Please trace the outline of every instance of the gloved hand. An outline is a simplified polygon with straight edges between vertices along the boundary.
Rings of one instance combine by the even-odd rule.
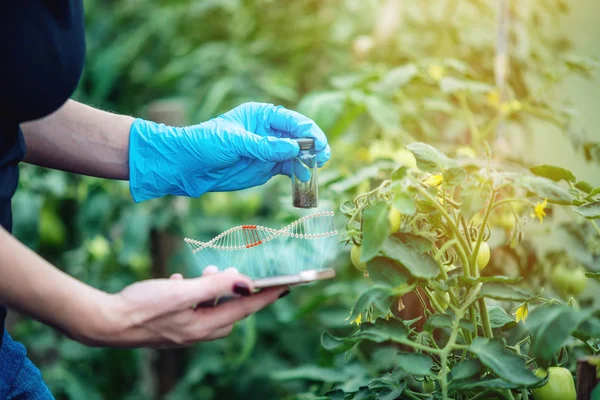
[[[330,159],[330,149],[324,133],[312,120],[294,111],[270,104],[253,102],[243,104],[220,116],[200,124],[187,127],[171,127],[140,119],[134,121],[130,130],[129,158],[130,188],[133,199],[138,202],[171,194],[198,197],[207,192],[218,192],[239,190],[264,184],[273,176],[281,174],[291,176],[292,160],[299,154],[299,146],[292,138],[309,137],[314,138],[318,166],[325,164]]]

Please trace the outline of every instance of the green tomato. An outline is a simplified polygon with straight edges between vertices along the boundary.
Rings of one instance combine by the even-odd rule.
[[[435,389],[435,382],[430,380],[423,380],[422,383],[422,388],[424,393],[432,393]]]
[[[435,292],[434,296],[436,300],[441,307],[444,312],[448,307],[450,301],[450,297],[449,293],[442,291],[439,290]]]
[[[401,223],[401,213],[393,206],[392,206],[389,213],[388,217],[390,226],[390,229],[392,233],[396,232],[400,229]]]
[[[488,264],[490,260],[490,249],[489,245],[485,242],[482,242],[477,256],[477,265],[479,270],[483,270]]]
[[[561,367],[549,367],[547,371],[540,368],[534,371],[535,375],[539,377],[545,377],[548,373],[550,376],[548,382],[543,386],[532,390],[533,398],[536,400],[576,400],[576,392],[573,378],[571,373],[568,369]]]
[[[362,247],[361,246],[353,245],[351,251],[351,259],[352,263],[356,269],[362,272],[366,271],[366,264],[365,262],[361,262],[360,259],[362,251]]]
[[[63,244],[66,238],[66,229],[63,222],[52,208],[44,207],[41,212],[39,228],[39,232],[42,243],[52,246],[59,246]]]
[[[588,279],[585,274],[585,269],[579,265],[575,270],[571,271],[570,278],[571,279],[570,284],[571,293],[576,296],[581,294],[585,289],[587,285],[587,281]]]
[[[585,275],[585,269],[580,266],[572,269],[566,268],[563,264],[559,264],[554,267],[551,276],[551,280],[552,286],[556,292],[565,297],[570,296],[576,296],[582,293],[585,289],[587,285],[587,278]]]
[[[104,236],[98,235],[87,243],[87,249],[90,255],[96,259],[100,260],[104,260],[110,253],[110,245]]]

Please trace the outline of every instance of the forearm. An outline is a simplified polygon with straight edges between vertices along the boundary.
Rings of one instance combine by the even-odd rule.
[[[128,156],[129,140],[129,131],[134,118],[102,111],[71,100],[70,100],[58,110],[52,114],[42,119],[25,123],[21,125],[27,147],[25,161],[32,164],[81,174],[105,178],[129,180]]]
[[[33,252],[0,227],[0,304],[6,305],[45,323],[53,326],[75,339],[84,343],[93,344],[106,336],[110,336],[119,323],[117,315],[113,315],[112,306],[116,304],[111,295],[95,289],[80,282],[54,267]]]

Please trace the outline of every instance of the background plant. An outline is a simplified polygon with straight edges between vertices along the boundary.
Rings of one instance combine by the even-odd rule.
[[[322,207],[336,210],[344,201],[377,189],[384,180],[401,181],[393,172],[403,165],[417,171],[415,160],[404,145],[420,141],[433,145],[468,172],[465,183],[477,176],[490,179],[464,162],[487,168],[485,141],[493,150],[489,164],[492,171],[526,173],[538,149],[533,147],[546,132],[559,130],[574,146],[580,159],[598,162],[598,135],[592,130],[585,134],[572,107],[556,89],[565,84],[574,87],[573,76],[591,77],[593,62],[574,55],[571,41],[576,29],[557,29],[569,10],[565,2],[536,1],[509,8],[507,30],[498,29],[498,3],[490,1],[442,1],[439,6],[409,1],[304,0],[291,2],[253,1],[85,1],[89,56],[76,99],[102,108],[149,118],[157,108],[173,109],[182,124],[205,120],[248,100],[277,102],[308,114],[321,125],[332,142],[333,160],[319,175]],[[235,398],[317,398],[335,388],[330,396],[384,396],[388,374],[400,366],[396,348],[389,343],[362,343],[343,356],[324,350],[319,342],[323,330],[342,337],[355,331],[348,317],[358,298],[371,289],[371,282],[353,268],[349,256],[343,254],[335,264],[337,280],[300,289],[271,308],[240,324],[228,340],[204,344],[166,356],[162,352],[89,349],[67,340],[43,325],[23,319],[11,319],[12,333],[26,344],[58,398]],[[295,218],[288,181],[279,178],[264,188],[232,194],[214,193],[199,199],[171,198],[133,205],[126,185],[22,165],[22,183],[14,203],[16,236],[75,277],[105,290],[116,291],[134,280],[148,278],[157,273],[183,272],[188,276],[200,273],[178,247],[182,236],[209,237],[244,220],[274,226]],[[547,197],[527,196],[532,202],[498,206],[489,214],[486,230],[481,211],[471,221],[476,233],[483,232],[493,255],[482,276],[522,277],[519,286],[531,294],[568,302],[580,286],[562,283],[581,265],[587,272],[597,268],[598,244],[594,226],[565,207],[546,206],[544,223],[533,223],[531,207]],[[596,186],[592,173],[589,184],[565,175],[560,184],[586,213]],[[585,291],[574,296],[579,310],[590,311],[597,288],[589,278]],[[500,301],[489,306],[490,319],[505,306],[507,325],[514,325],[512,313],[519,303]],[[399,370],[393,379],[413,384],[412,392],[420,392],[411,375]],[[403,229],[409,216],[396,192],[387,200],[403,211]],[[582,346],[577,346],[561,359],[570,369]],[[355,225],[349,233],[359,244],[370,237]],[[505,189],[495,201],[523,196],[521,185],[514,193]],[[520,323],[506,334],[511,345],[512,335],[525,337],[524,325]],[[447,283],[418,279],[419,286],[431,281],[433,293]],[[417,181],[427,180],[424,170],[406,175]],[[362,388],[376,377],[379,389],[369,392]],[[529,357],[535,355],[524,342],[521,350]],[[457,254],[455,273],[460,273],[461,261]],[[450,297],[447,314],[457,307]],[[348,221],[339,211],[340,228]],[[554,162],[565,167],[575,160]],[[423,226],[411,234],[426,234]],[[508,63],[501,63],[505,47]],[[531,301],[532,310],[543,301]]]

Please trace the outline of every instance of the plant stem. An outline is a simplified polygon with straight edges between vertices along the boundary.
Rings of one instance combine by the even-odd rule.
[[[452,330],[448,341],[442,350],[440,354],[440,358],[441,368],[439,381],[442,391],[442,399],[448,399],[448,387],[447,383],[448,365],[448,357],[450,353],[453,349],[455,344],[458,332],[459,326],[459,322],[463,316],[463,312],[461,308],[456,314],[456,318],[453,322],[452,326]]]
[[[475,307],[474,306],[470,306],[469,308],[469,312],[472,325],[473,323],[474,329],[474,336],[477,337],[478,337],[479,333],[478,332],[477,318],[476,316]]]
[[[477,277],[479,274],[477,263],[477,258],[483,238],[488,219],[493,207],[496,194],[496,190],[493,190],[490,198],[489,203],[482,221],[475,246],[471,255],[470,264],[471,271],[473,276]],[[478,301],[480,317],[481,319],[485,336],[489,338],[493,337],[491,325],[489,320],[489,316],[485,300],[483,298]]]
[[[461,234],[457,226],[445,208],[432,196],[428,192],[422,188],[418,188],[419,193],[428,199],[438,210],[446,220],[448,225],[454,234],[456,239],[458,240],[460,246],[456,247],[459,249],[459,256],[461,256],[461,261],[465,262],[463,265],[463,270],[467,275],[468,265],[467,259],[465,253],[468,248],[468,244],[464,238]],[[470,272],[469,274],[466,276],[470,276]]]
[[[512,197],[514,198],[507,198],[494,203],[493,207],[491,208],[493,209],[501,205],[514,202],[522,202],[531,205],[531,203],[529,200],[520,198],[516,198]]]
[[[439,314],[444,314],[445,312],[442,308],[439,303],[435,297],[434,293],[431,293],[431,291],[425,287],[423,289],[427,294],[430,299],[431,304],[435,307]]]
[[[415,291],[415,293],[421,303],[424,310],[424,314],[426,314],[430,311],[429,310],[426,305],[423,298],[422,297],[418,290],[418,288],[416,288]]]
[[[398,343],[400,343],[421,351],[432,354],[437,354],[435,355],[441,354],[442,350],[441,350],[424,345],[408,340],[404,340],[402,341],[398,341]]]
[[[592,225],[597,233],[598,233],[599,236],[600,234],[600,226],[599,228],[595,221],[590,219],[591,220],[589,220]]]
[[[489,338],[493,338],[493,334],[489,318],[489,316],[484,297],[478,300],[478,302],[480,315],[484,331],[484,335]]]

